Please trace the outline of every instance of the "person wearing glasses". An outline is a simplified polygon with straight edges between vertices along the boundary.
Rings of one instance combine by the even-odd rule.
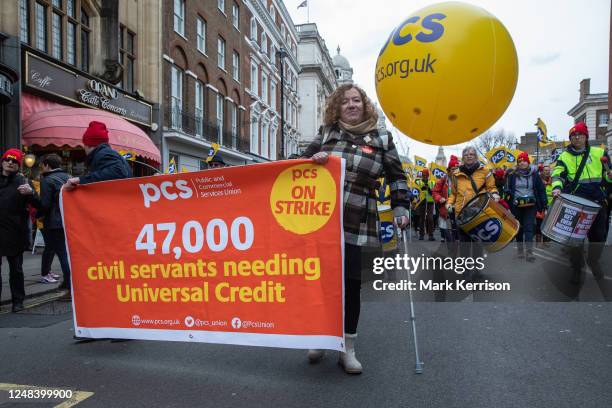
[[[602,148],[588,145],[589,132],[585,122],[578,122],[569,131],[570,144],[558,158],[552,176],[552,195],[554,199],[562,193],[578,196],[597,203],[601,208],[588,232],[588,249],[587,262],[591,269],[596,280],[604,279],[604,272],[599,262],[603,251],[608,231],[608,218],[606,194],[606,189],[612,180],[612,171],[610,167],[610,159],[607,152]],[[573,271],[571,282],[580,285],[582,268],[584,261],[583,246],[570,249],[570,260]],[[583,159],[585,163],[581,166]]]
[[[16,313],[24,309],[23,303],[25,296],[23,265],[23,254],[29,243],[28,212],[27,208],[28,204],[38,208],[40,203],[32,185],[20,172],[24,154],[19,150],[13,148],[6,151],[1,157],[2,170],[0,174],[0,260],[5,256],[9,265],[9,281],[12,303],[12,312]],[[2,289],[2,283],[0,278],[0,298]]]

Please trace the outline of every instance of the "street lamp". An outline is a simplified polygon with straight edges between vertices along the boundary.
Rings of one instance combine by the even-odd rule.
[[[281,158],[284,159],[285,157],[285,140],[284,117],[284,65],[283,60],[287,55],[286,48],[282,47],[276,52],[276,56],[279,58],[280,64],[281,89],[280,98],[281,108],[280,112],[281,118]]]

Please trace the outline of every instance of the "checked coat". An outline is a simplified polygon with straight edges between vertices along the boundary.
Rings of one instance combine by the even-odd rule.
[[[337,125],[321,127],[313,142],[306,149],[302,157],[312,157],[315,153],[324,152],[336,157],[344,158],[346,162],[345,184],[343,201],[344,205],[344,227],[345,243],[360,246],[379,246],[379,223],[377,205],[377,190],[379,186],[378,179],[385,176],[391,192],[391,206],[401,211],[401,206],[407,210],[410,204],[410,195],[402,166],[390,132],[375,130],[365,135],[354,135],[342,129]],[[403,212],[394,211],[398,214]]]

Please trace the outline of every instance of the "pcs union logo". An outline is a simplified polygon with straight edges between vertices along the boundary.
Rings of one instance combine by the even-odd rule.
[[[503,150],[498,150],[492,155],[491,160],[494,164],[498,164],[499,163],[506,158],[506,152]]]
[[[141,323],[141,319],[139,315],[133,315],[132,318],[132,324],[135,326],[139,326]]]
[[[390,242],[394,236],[395,232],[394,230],[394,226],[392,222],[385,221],[380,223],[380,239],[383,244]]]
[[[233,317],[231,321],[231,326],[235,329],[239,329],[242,325],[241,319],[237,317]]]
[[[491,218],[479,224],[470,230],[469,234],[473,240],[479,242],[492,243],[497,242],[502,231],[502,227],[501,222],[497,219]]]

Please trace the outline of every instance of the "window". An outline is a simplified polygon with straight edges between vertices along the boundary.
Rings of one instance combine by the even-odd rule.
[[[273,23],[276,24],[276,12],[274,7],[272,3],[270,5],[270,16]]]
[[[177,129],[181,129],[182,111],[182,77],[183,75],[181,70],[174,66],[172,66],[171,71],[171,127]]]
[[[232,75],[233,79],[239,82],[240,80],[240,58],[239,54],[235,51],[233,52],[232,61]]]
[[[609,117],[607,110],[602,110],[597,112],[597,117],[598,127],[607,127],[608,123]]]
[[[57,59],[62,60],[62,21],[61,23],[62,16],[54,12],[52,15],[52,56]]]
[[[196,124],[195,128],[197,136],[203,136],[204,109],[204,93],[205,85],[200,81],[196,79],[195,86],[195,118]]]
[[[268,134],[269,126],[268,122],[266,122],[262,123],[261,142],[262,151],[261,149],[261,155],[265,157],[268,157],[269,153],[268,144]]]
[[[253,62],[251,65],[251,90],[254,94],[258,95],[258,70],[257,66]]]
[[[252,116],[251,115],[250,136],[250,151],[253,153],[258,154],[259,152],[258,139],[258,122],[256,117]]]
[[[43,5],[37,2],[35,6],[36,14],[36,47],[40,50],[46,52],[47,50],[46,38],[47,23],[46,25],[47,18],[46,16],[47,8]]]
[[[218,37],[218,66],[223,69],[225,69],[225,41],[222,37]]]
[[[217,141],[219,144],[223,144],[222,137],[223,129],[224,107],[223,108],[224,101],[224,97],[221,93],[217,93],[216,104],[216,109],[217,113],[216,117],[217,135]]]
[[[254,17],[252,17],[250,23],[250,37],[253,41],[257,42],[257,25],[256,21]]]
[[[174,31],[183,36],[184,36],[184,24],[185,8],[185,4],[184,0],[174,0]]]
[[[267,104],[269,102],[268,99],[268,75],[262,72],[261,83],[261,95],[263,102]]]
[[[206,21],[198,15],[197,20],[197,49],[203,53],[206,53]]]
[[[284,38],[286,37],[286,31],[285,26],[281,24],[281,37]]]
[[[270,105],[274,111],[275,110],[277,109],[276,106],[276,84],[275,82],[271,80],[270,83]]]
[[[68,22],[67,27],[67,61],[69,64],[76,65],[76,24],[72,22]]]
[[[234,27],[238,30],[239,30],[239,6],[235,3],[233,3],[232,8],[232,22]]]
[[[53,7],[58,8],[56,9],[61,9],[62,5],[62,0],[52,0],[52,3]]]
[[[276,160],[277,156],[276,147],[276,131],[277,131],[276,127],[272,126],[270,129],[270,157],[272,160]]]
[[[29,0],[20,0],[19,8],[20,28],[20,40],[25,43],[29,43]]]
[[[218,5],[218,9],[223,13],[225,14],[225,0],[217,0]]]
[[[135,34],[130,31],[124,26],[120,26],[120,62],[124,67],[124,75],[120,84],[122,88],[130,92],[135,92],[134,80],[135,64],[136,55],[134,44],[135,46]]]
[[[89,69],[89,39],[90,35],[89,24],[89,17],[85,10],[81,8],[81,69],[87,72]]]
[[[75,0],[67,0],[67,7],[66,5],[67,11],[67,15],[72,18],[75,18]]]
[[[261,49],[264,54],[267,54],[268,50],[267,39],[267,34],[264,32],[262,32],[261,39]]]
[[[238,110],[236,104],[232,103],[229,105],[230,111],[231,133],[232,138],[231,142],[231,146],[234,148],[238,147],[237,146],[238,130]]]
[[[276,48],[277,47],[273,44],[270,45],[270,50],[269,57],[272,62],[275,63]]]

